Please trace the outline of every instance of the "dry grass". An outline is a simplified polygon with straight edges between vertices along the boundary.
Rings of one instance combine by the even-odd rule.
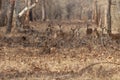
[[[110,43],[108,44],[104,47],[102,47],[98,44],[96,44],[88,40],[87,40],[89,44],[90,45],[85,45],[77,47],[61,47],[61,48],[50,46],[50,53],[44,53],[43,51],[44,47],[39,47],[35,45],[32,44],[35,42],[37,42],[37,38],[34,38],[35,35],[39,33],[40,32],[30,31],[32,32],[20,33],[16,34],[16,32],[6,36],[7,37],[1,37],[0,48],[0,80],[119,80],[120,78],[120,54],[119,45]],[[37,27],[36,28],[34,27],[35,31],[36,30],[42,29],[40,28],[47,25],[48,24],[42,24],[40,25],[36,24]],[[29,42],[27,45],[26,42]],[[44,28],[41,30],[45,30]]]
[[[61,51],[60,53],[42,54],[36,53],[40,50],[39,49],[33,48],[11,48],[7,47],[3,49],[1,49],[1,51],[0,66],[0,77],[4,80],[11,80],[9,79],[16,80],[25,80],[23,79],[32,80],[55,80],[78,80],[101,80],[118,80],[120,79],[119,74],[120,76],[120,57],[119,52],[116,51],[113,55],[112,53],[106,54],[101,54],[103,53],[107,53],[104,51],[102,51],[98,53],[97,51],[93,51],[90,53],[89,54],[86,48],[70,49],[64,49],[59,51]]]

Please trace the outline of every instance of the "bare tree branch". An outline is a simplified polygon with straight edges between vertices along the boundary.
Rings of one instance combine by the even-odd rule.
[[[35,7],[36,5],[36,3],[34,3],[30,6],[26,7],[20,12],[18,16],[20,17],[29,10]]]

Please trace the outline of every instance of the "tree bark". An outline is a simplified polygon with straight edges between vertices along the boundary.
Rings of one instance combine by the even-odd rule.
[[[97,0],[95,0],[95,15],[94,20],[95,18],[95,22],[98,26],[98,9]]]
[[[26,13],[25,20],[25,25],[28,25],[29,24],[30,16],[29,17],[30,13],[30,10],[32,9],[28,9]],[[31,0],[27,0],[26,3],[27,8],[28,7],[31,6]]]
[[[10,10],[8,20],[7,28],[6,33],[10,33],[11,31],[12,24],[13,16],[14,8],[15,4],[15,0],[10,0]]]
[[[7,24],[7,14],[9,2],[8,0],[1,0],[2,3],[1,4],[0,17],[0,26],[3,26]]]
[[[108,34],[111,34],[111,0],[108,0],[108,4],[107,17],[107,24],[108,32],[107,30]]]
[[[15,5],[16,5],[15,8],[16,20],[16,27],[19,28],[21,27],[21,22],[19,16],[18,17],[20,10],[20,0],[16,0]]]
[[[45,21],[45,0],[42,0],[41,4],[42,3],[41,7],[42,9],[42,21]]]
[[[34,3],[28,7],[28,6],[23,9],[19,14],[18,16],[21,17],[23,16],[23,14],[27,13],[25,12],[35,7],[37,3],[36,1],[35,3]]]
[[[2,0],[0,0],[0,12],[1,10],[2,4]]]
[[[28,24],[30,22],[28,21],[33,21],[32,8],[30,9],[26,12],[26,20]],[[32,0],[27,0],[26,5],[28,7],[30,7],[32,4]]]

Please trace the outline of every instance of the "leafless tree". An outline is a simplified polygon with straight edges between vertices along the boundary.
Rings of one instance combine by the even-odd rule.
[[[2,26],[6,25],[7,20],[7,16],[9,4],[9,0],[0,0],[1,1],[0,4],[0,26]]]
[[[41,0],[42,5],[41,3],[42,15],[42,21],[45,21],[45,14],[46,16],[45,7],[45,0]]]
[[[14,9],[15,4],[15,0],[10,0],[10,7],[9,11],[10,9],[9,14],[8,20],[6,33],[10,33],[11,32],[12,22]]]
[[[108,30],[108,34],[111,34],[111,0],[108,0],[108,4],[107,17],[107,24]]]

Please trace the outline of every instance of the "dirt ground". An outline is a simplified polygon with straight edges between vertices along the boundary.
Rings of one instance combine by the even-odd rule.
[[[8,34],[5,34],[5,28],[3,27],[0,28],[0,80],[120,80],[120,39],[113,40],[107,36],[102,37],[98,37],[96,34],[86,35],[85,32],[86,29],[84,24],[78,23],[71,24],[69,23],[62,23],[62,25],[58,23],[38,23],[34,22],[36,23],[30,23],[30,26],[21,27],[23,28],[18,32],[13,29],[12,33]]]

